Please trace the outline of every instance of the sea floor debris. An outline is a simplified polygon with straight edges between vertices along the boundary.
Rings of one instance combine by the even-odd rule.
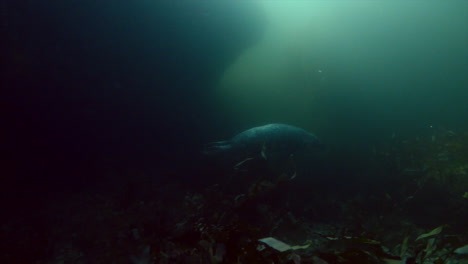
[[[305,189],[295,189],[296,180],[276,181],[269,177],[258,177],[249,184],[233,186],[227,182],[209,185],[199,190],[191,190],[174,183],[146,187],[147,191],[128,201],[128,195],[121,190],[105,194],[79,193],[68,199],[56,203],[43,210],[35,223],[13,219],[2,224],[0,246],[4,253],[0,254],[0,262],[48,264],[71,263],[140,263],[149,264],[206,263],[210,264],[233,263],[304,263],[327,264],[339,263],[436,264],[467,264],[468,220],[468,201],[464,196],[467,186],[453,186],[443,177],[455,177],[458,184],[464,183],[464,170],[448,162],[462,163],[465,151],[458,146],[467,139],[453,135],[445,137],[438,136],[436,141],[443,146],[432,146],[433,152],[418,151],[426,144],[408,141],[394,144],[386,155],[383,149],[375,152],[382,163],[394,167],[386,167],[399,188],[390,187],[379,189],[342,193],[339,189],[335,194],[316,185]],[[442,148],[449,152],[450,160],[440,161],[437,154]],[[440,172],[439,178],[433,179],[435,169]],[[421,166],[414,170],[415,160],[419,160]],[[374,169],[386,166],[374,166],[368,173],[377,173]],[[429,137],[426,143],[435,144]]]

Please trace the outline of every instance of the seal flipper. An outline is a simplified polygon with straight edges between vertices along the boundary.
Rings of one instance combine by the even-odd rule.
[[[239,169],[240,167],[241,166],[245,163],[247,162],[255,159],[254,157],[251,157],[247,158],[237,163],[234,167],[234,169]]]
[[[230,141],[220,141],[216,142],[212,142],[207,144],[202,152],[206,155],[216,155],[223,152],[229,151],[232,147]]]

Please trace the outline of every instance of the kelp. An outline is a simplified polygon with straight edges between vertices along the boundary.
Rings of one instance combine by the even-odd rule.
[[[443,229],[443,228],[447,226],[445,225],[441,225],[443,226],[440,226],[434,229],[427,233],[423,234],[419,236],[418,237],[416,240],[417,241],[421,239],[422,239],[439,234]]]
[[[274,249],[280,252],[284,252],[290,250],[304,249],[309,247],[311,243],[310,243],[303,245],[296,245],[292,246],[281,241],[272,237],[267,237],[265,238],[259,239],[258,241],[262,242]]]
[[[468,254],[468,243],[467,245],[460,247],[454,250],[454,253],[461,255]]]

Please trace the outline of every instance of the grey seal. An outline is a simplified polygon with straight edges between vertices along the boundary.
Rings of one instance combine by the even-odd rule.
[[[323,145],[319,139],[313,134],[301,128],[285,124],[268,124],[263,126],[253,127],[238,134],[229,140],[213,142],[206,145],[204,153],[208,155],[227,155],[237,160],[237,164],[233,167],[238,168],[245,163],[252,160],[261,159],[266,160],[269,167],[277,171],[282,171],[285,167],[296,167],[295,156],[299,155],[303,156],[319,150],[323,149]],[[295,177],[295,170],[292,176]]]

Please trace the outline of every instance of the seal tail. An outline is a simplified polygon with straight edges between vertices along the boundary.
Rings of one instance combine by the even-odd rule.
[[[217,142],[212,142],[205,145],[203,152],[206,155],[217,155],[217,154],[225,152],[231,149],[231,145],[229,141],[219,141]]]

